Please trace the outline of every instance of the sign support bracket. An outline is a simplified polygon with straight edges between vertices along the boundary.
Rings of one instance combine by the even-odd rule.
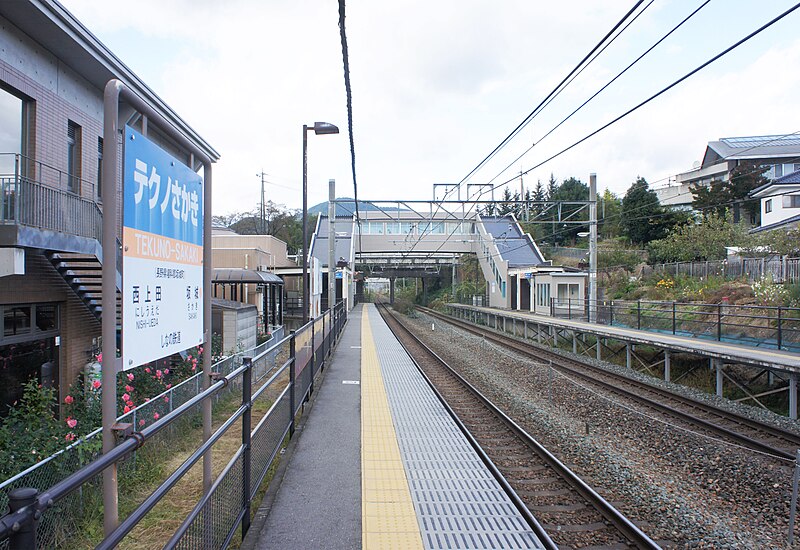
[[[210,386],[211,360],[211,290],[212,270],[211,247],[212,160],[172,124],[120,80],[112,79],[106,84],[104,92],[104,120],[103,141],[111,151],[103,162],[102,182],[115,182],[113,191],[104,195],[102,238],[102,355],[102,449],[104,454],[115,447],[114,425],[116,421],[116,379],[118,367],[116,343],[117,339],[117,318],[116,289],[118,214],[120,190],[117,184],[119,180],[119,147],[120,143],[119,106],[122,100],[146,117],[148,125],[152,124],[202,162],[204,186],[203,201],[203,332],[206,350],[203,356],[203,378],[204,390]],[[103,475],[104,532],[107,537],[119,524],[117,464],[107,467]],[[211,400],[204,400],[203,405],[203,441],[211,436]],[[203,485],[205,493],[211,488],[211,454],[209,450],[203,457]]]

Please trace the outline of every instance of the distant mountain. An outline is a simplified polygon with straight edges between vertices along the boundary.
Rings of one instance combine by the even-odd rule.
[[[351,216],[355,215],[355,202],[352,198],[345,197],[341,198],[337,198],[337,201],[347,201],[345,202],[337,202],[335,206],[335,214],[337,217],[342,216]],[[328,211],[328,202],[326,201],[308,208],[309,215],[320,214],[327,215]],[[380,209],[369,203],[358,201],[358,206],[359,212],[374,211],[379,211]],[[396,212],[397,211],[394,207],[392,211]]]

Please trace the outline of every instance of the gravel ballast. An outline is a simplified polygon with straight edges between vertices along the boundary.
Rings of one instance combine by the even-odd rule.
[[[535,437],[654,538],[684,548],[786,548],[793,464],[699,434],[677,421],[606,394],[597,388],[569,379],[549,367],[419,313],[415,318],[401,316],[404,323],[414,330],[422,340],[445,359]],[[610,364],[583,357],[581,359],[718,406],[797,431],[796,422],[762,410],[735,403]]]

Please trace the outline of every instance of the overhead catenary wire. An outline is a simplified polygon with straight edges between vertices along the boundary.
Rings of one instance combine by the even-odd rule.
[[[458,183],[458,187],[465,182],[476,172],[492,158],[532,120],[550,98],[562,88],[572,75],[576,73],[592,56],[614,33],[638,8],[645,0],[639,0],[633,6],[592,49],[559,83],[505,138]]]
[[[541,137],[538,141],[531,145],[491,179],[488,183],[491,183],[504,173],[534,148],[534,146],[539,144],[605,90],[676,31],[693,17],[703,8],[711,2],[711,0],[706,0],[699,6],[628,65],[575,109]]]
[[[799,2],[746,36],[714,56],[694,69],[638,104],[572,144],[519,174],[493,187],[495,189],[506,185],[521,176],[529,173],[563,154],[591,138],[649,103],[721,58],[789,15],[800,7]]]
[[[447,190],[442,200],[446,199],[453,189],[457,189],[498,152],[515,136],[551,101],[590,64],[637,18],[652,4],[654,0],[650,1],[637,15],[614,36],[614,34],[645,1],[639,0],[634,5],[594,47],[537,106],[492,152],[456,185]],[[411,244],[410,250],[403,252],[403,257],[408,256],[415,248],[419,240]],[[439,210],[438,205],[436,211],[431,213],[431,221]]]

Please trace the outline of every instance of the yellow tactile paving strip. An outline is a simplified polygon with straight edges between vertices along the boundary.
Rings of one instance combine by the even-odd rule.
[[[362,308],[361,363],[361,451],[362,473],[362,548],[366,550],[387,549],[423,549],[420,531],[399,449],[376,349],[369,322],[368,309]]]

